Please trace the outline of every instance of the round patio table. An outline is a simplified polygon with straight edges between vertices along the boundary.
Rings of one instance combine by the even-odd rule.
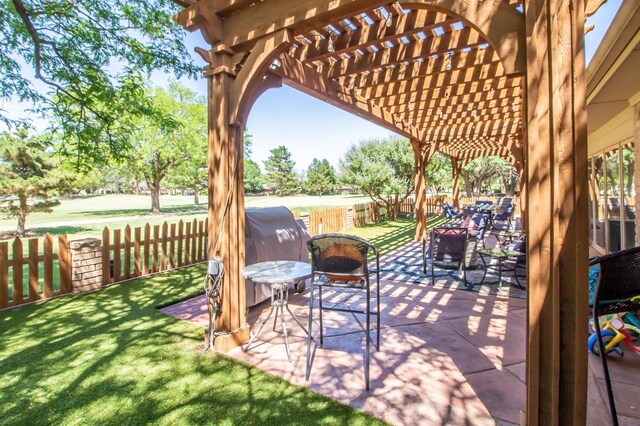
[[[491,269],[498,272],[498,279],[499,291],[502,287],[502,272],[512,272],[516,273],[517,266],[514,264],[513,268],[504,268],[504,262],[509,258],[516,258],[525,255],[525,253],[506,249],[499,249],[496,248],[492,249],[486,249],[476,250],[484,266],[484,273],[480,284],[484,283],[487,274],[487,270]],[[490,262],[491,257],[497,260],[497,265],[492,265]]]
[[[308,334],[308,332],[291,311],[288,305],[288,292],[289,284],[298,282],[311,277],[311,265],[307,263],[294,261],[266,261],[247,266],[243,269],[242,274],[243,278],[251,280],[257,283],[262,283],[271,284],[271,309],[268,315],[262,322],[257,332],[251,336],[250,340],[243,350],[248,350],[269,319],[275,311],[274,325],[274,331],[278,318],[278,312],[280,312],[286,350],[289,362],[292,362],[288,339],[288,334],[285,321],[285,309],[299,326]]]

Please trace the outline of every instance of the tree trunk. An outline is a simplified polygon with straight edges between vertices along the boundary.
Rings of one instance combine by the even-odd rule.
[[[194,203],[195,205],[199,205],[199,195],[197,190],[194,190]]]
[[[462,174],[463,179],[465,183],[465,192],[467,197],[471,197],[473,194],[473,186],[470,181],[468,174],[464,171]]]
[[[27,202],[27,196],[19,195],[20,208],[17,215],[18,223],[17,228],[17,232],[20,237],[24,236],[26,231],[25,227],[28,207]]]
[[[160,208],[160,187],[158,186],[150,186],[151,200],[152,201],[151,208],[151,212],[154,213],[160,213],[161,209]]]

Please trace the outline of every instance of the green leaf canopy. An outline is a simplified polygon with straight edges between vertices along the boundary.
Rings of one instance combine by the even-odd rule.
[[[142,78],[154,71],[163,71],[176,76],[193,75],[197,72],[183,43],[184,32],[171,18],[179,7],[168,0],[131,1],[115,0],[0,0],[0,92],[0,98],[7,100],[17,100],[31,104],[33,109],[47,117],[55,117],[57,129],[63,136],[65,150],[83,159],[91,159],[106,162],[111,156],[120,157],[127,148],[126,127],[119,118],[125,115],[148,115],[154,113],[154,109],[145,96]],[[9,125],[16,121],[4,110],[0,110],[0,120]]]

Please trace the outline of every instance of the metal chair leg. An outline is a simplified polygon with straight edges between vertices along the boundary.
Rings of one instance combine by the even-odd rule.
[[[377,278],[376,301],[377,305],[376,309],[377,315],[377,331],[376,350],[379,351],[380,349],[380,325],[381,321],[380,302],[380,288],[379,277]]]
[[[308,329],[307,346],[306,368],[305,379],[307,382],[309,379],[311,367],[311,337],[312,335],[313,299],[314,282],[313,276],[310,285],[310,290],[309,313]]]
[[[320,326],[319,331],[320,329],[320,344],[323,345],[323,316],[322,295],[322,286],[318,286],[319,300],[319,308]]]
[[[368,277],[367,276],[366,303],[366,333],[365,356],[365,364],[364,368],[365,378],[365,390],[369,392],[370,358],[370,313],[371,315],[370,306],[370,289]]]
[[[594,323],[600,352],[600,356],[602,363],[604,373],[604,377],[606,386],[609,403],[610,412],[612,420],[614,426],[618,426],[618,420],[617,415],[611,382],[609,373],[605,346],[602,337],[597,312],[597,310],[594,306]]]

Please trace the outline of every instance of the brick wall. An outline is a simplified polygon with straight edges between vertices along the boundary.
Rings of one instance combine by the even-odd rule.
[[[72,286],[74,294],[84,293],[90,291],[97,290],[100,288],[102,279],[102,253],[101,240],[96,238],[86,238],[69,242],[72,262]]]

